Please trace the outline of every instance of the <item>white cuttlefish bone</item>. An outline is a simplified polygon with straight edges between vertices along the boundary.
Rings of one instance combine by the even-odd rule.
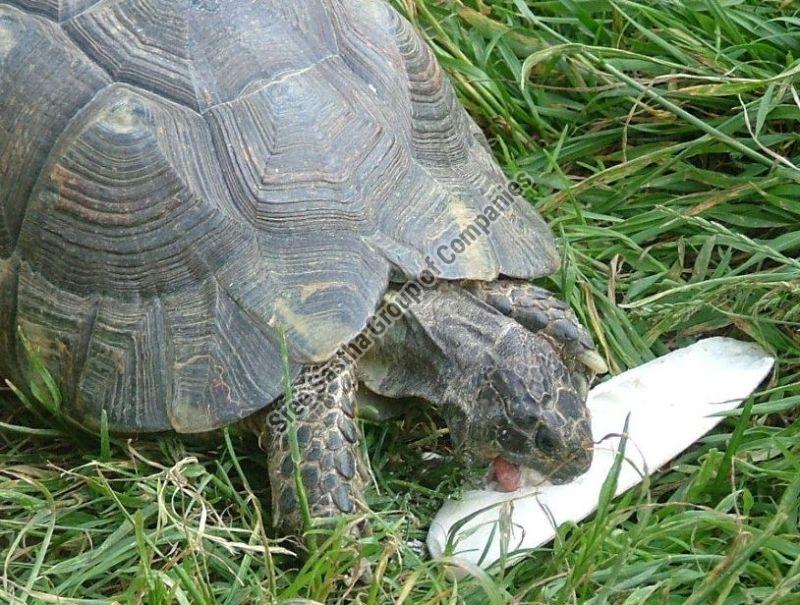
[[[617,495],[634,486],[693,444],[722,420],[722,413],[735,409],[753,392],[771,370],[774,360],[757,345],[728,338],[716,337],[700,341],[619,375],[595,387],[589,395],[588,404],[592,414],[592,431],[596,443],[593,462],[588,472],[565,485],[552,485],[533,474],[523,478],[527,487],[512,493],[485,490],[467,492],[461,501],[447,501],[433,520],[427,539],[428,549],[435,558],[446,556],[463,570],[477,565],[486,569],[505,556],[507,565],[515,561],[514,552],[535,548],[553,539],[557,527],[566,522],[582,520],[596,509],[601,488],[611,469],[628,421],[626,455],[618,476]]]

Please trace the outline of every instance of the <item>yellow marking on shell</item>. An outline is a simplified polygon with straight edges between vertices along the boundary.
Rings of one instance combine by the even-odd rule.
[[[300,300],[304,302],[310,297],[317,293],[325,290],[330,288],[332,284],[329,282],[312,282],[314,283],[307,284],[301,287],[300,292]]]
[[[55,339],[52,331],[39,324],[24,320],[18,321],[18,330],[22,337],[21,344],[26,353],[34,355],[47,366],[59,359],[59,341]]]
[[[9,22],[0,20],[0,57],[9,53],[17,44],[17,37]]]
[[[98,115],[97,122],[101,124],[110,130],[122,134],[127,134],[135,131],[141,127],[146,117],[146,111],[145,104],[142,98],[137,95],[126,90],[122,90],[116,96],[114,101]]]
[[[450,206],[451,211],[460,233],[465,233],[468,229],[477,230],[475,238],[465,242],[467,246],[466,250],[459,255],[460,261],[468,266],[471,273],[470,277],[477,279],[493,279],[497,277],[498,267],[490,242],[490,235],[483,232],[476,222],[478,213],[467,205],[460,197],[454,197]]]
[[[176,361],[174,367],[175,371],[179,371],[187,367],[192,366],[204,361],[210,364],[213,360],[213,357],[208,354],[197,354],[190,357],[185,360],[180,361]]]
[[[168,415],[171,425],[176,432],[185,434],[189,433],[196,432],[196,427],[205,426],[212,424],[211,402],[209,401],[202,407],[195,405],[184,399],[179,399],[168,411]],[[178,393],[175,397],[179,397]]]
[[[350,340],[353,335],[350,327],[332,319],[320,321],[319,317],[304,315],[296,312],[291,302],[283,298],[279,298],[275,304],[275,311],[269,322],[270,326],[293,332],[292,340],[305,342],[306,348],[310,348],[315,361],[323,361],[331,357],[338,347]]]

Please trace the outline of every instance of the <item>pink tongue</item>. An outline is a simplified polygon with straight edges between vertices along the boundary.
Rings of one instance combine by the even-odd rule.
[[[498,455],[492,462],[491,476],[497,483],[501,491],[508,492],[516,491],[520,488],[521,478],[520,467],[506,460]]]

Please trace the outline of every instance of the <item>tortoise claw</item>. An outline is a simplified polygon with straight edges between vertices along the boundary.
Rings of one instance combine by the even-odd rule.
[[[609,369],[607,364],[601,355],[596,350],[589,349],[578,354],[577,359],[597,375],[602,375],[608,373]]]

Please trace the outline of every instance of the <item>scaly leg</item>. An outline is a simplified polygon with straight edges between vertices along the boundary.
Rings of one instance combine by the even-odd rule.
[[[363,497],[368,475],[360,450],[361,433],[355,419],[355,395],[357,382],[352,362],[338,357],[324,364],[307,366],[293,384],[292,408],[295,420],[294,424],[300,453],[299,472],[306,495],[311,516],[315,518],[328,518],[356,512]],[[268,465],[273,507],[273,523],[280,535],[303,536],[303,518],[296,485],[295,465],[291,456],[289,409],[284,399],[279,399],[262,415],[256,429],[268,455]]]
[[[530,331],[544,333],[562,345],[566,354],[579,361],[594,373],[602,374],[608,371],[605,362],[597,352],[591,335],[579,322],[574,312],[565,303],[554,296],[551,292],[526,282],[513,280],[501,280],[493,282],[469,282],[465,284],[470,292],[505,315],[515,320]]]

